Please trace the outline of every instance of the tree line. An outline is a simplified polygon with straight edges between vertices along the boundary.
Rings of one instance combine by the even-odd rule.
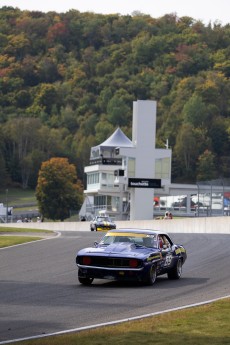
[[[230,173],[230,96],[230,24],[223,26],[218,22],[207,25],[188,16],[179,18],[176,14],[169,14],[159,18],[136,12],[131,15],[82,13],[76,10],[71,10],[65,13],[32,11],[22,11],[17,8],[3,6],[0,10],[0,186],[13,184],[36,189],[39,171],[42,163],[54,157],[67,158],[76,168],[78,177],[84,184],[84,166],[88,164],[90,148],[102,142],[109,137],[118,126],[131,138],[132,105],[134,100],[157,100],[157,147],[164,147],[167,139],[173,152],[172,175],[172,182],[192,182],[220,177],[229,177]]]

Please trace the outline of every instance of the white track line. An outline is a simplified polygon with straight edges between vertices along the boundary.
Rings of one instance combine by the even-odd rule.
[[[45,334],[34,336],[15,339],[6,341],[0,342],[0,345],[5,344],[9,344],[15,342],[23,341],[28,340],[38,339],[46,337],[61,335],[67,334],[69,333],[80,332],[80,331],[92,329],[106,326],[113,325],[125,322],[132,321],[149,317],[160,315],[166,313],[184,309],[195,307],[215,302],[219,300],[230,298],[230,294],[226,296],[222,297],[197,303],[184,306],[165,310],[163,311],[151,313],[129,318],[119,320],[115,321],[88,326],[86,326],[78,328],[66,330],[53,333]]]

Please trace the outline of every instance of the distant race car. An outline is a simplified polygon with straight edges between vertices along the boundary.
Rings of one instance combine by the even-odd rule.
[[[107,231],[112,229],[116,229],[116,224],[107,216],[96,216],[90,223],[90,230],[93,231]]]
[[[168,234],[160,231],[137,229],[130,229],[109,230],[104,236],[99,243],[95,242],[95,246],[83,249],[78,252],[76,258],[76,263],[78,267],[78,278],[80,283],[84,285],[90,285],[95,278],[112,280],[129,281],[134,281],[141,282],[147,285],[153,285],[157,276],[167,274],[169,279],[180,279],[182,272],[182,266],[185,262],[187,257],[186,250],[182,245],[174,244]]]

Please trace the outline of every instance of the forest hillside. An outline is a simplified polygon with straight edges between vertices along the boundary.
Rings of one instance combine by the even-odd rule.
[[[35,188],[41,163],[52,157],[67,157],[77,168],[78,178],[84,181],[84,166],[88,164],[90,148],[102,142],[110,136],[118,126],[131,139],[132,106],[134,100],[157,100],[157,148],[165,147],[166,139],[173,153],[172,174],[172,182],[192,182],[230,176],[230,24],[223,26],[218,23],[207,25],[190,17],[178,17],[174,14],[169,14],[157,19],[135,11],[132,15],[81,13],[75,9],[65,13],[28,11],[24,11],[11,7],[1,7],[0,12],[0,186],[11,185]]]

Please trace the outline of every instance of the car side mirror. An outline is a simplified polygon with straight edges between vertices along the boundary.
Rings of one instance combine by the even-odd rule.
[[[96,247],[98,247],[98,243],[99,244],[96,240],[94,243],[95,248]]]

